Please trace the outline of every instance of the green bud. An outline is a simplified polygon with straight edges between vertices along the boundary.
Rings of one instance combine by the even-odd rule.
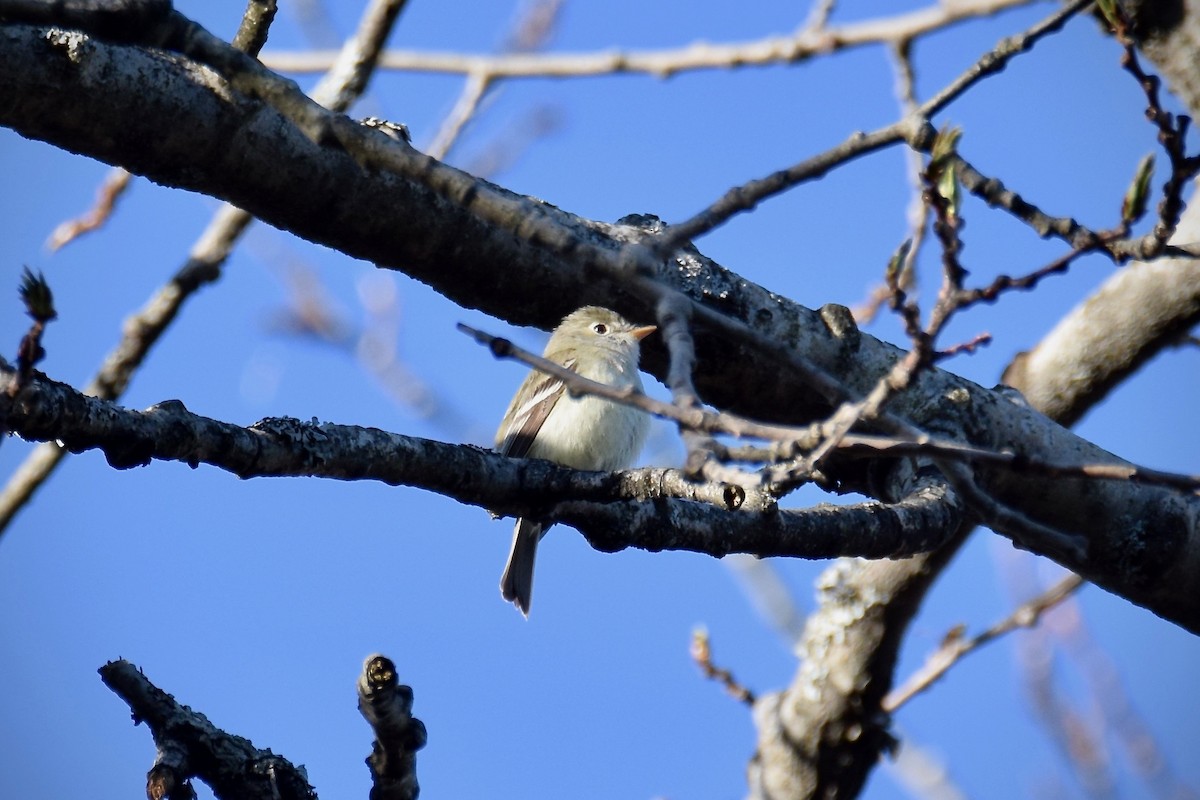
[[[1143,157],[1139,163],[1133,179],[1124,196],[1121,213],[1123,222],[1129,225],[1136,222],[1146,213],[1147,201],[1150,190],[1150,182],[1154,173],[1155,158],[1152,153]]]
[[[961,202],[962,198],[955,165],[951,163],[944,166],[939,172],[936,188],[939,194],[947,202],[947,212],[949,216],[956,218],[960,216]]]
[[[947,126],[939,130],[935,137],[931,150],[931,160],[927,171],[934,183],[936,192],[947,202],[947,213],[952,217],[958,217],[961,205],[961,195],[955,167],[950,158],[956,154],[958,143],[962,136],[962,128]]]

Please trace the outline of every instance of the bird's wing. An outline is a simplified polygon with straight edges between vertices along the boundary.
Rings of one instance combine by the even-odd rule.
[[[530,397],[512,416],[512,422],[497,450],[500,454],[515,457],[526,457],[534,440],[546,419],[565,390],[565,384],[557,378],[544,374],[535,385]],[[576,361],[571,359],[561,366],[576,372]]]

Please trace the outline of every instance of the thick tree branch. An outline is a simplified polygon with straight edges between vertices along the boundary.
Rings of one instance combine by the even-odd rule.
[[[104,665],[99,671],[105,684],[130,706],[135,723],[144,722],[150,730],[158,752],[155,762],[147,777],[147,795],[150,799],[182,796],[174,793],[176,787],[193,778],[198,778],[211,787],[215,796],[220,799],[263,800],[312,800],[317,796],[303,773],[285,759],[266,750],[257,749],[250,741],[216,728],[204,715],[178,703],[172,696],[154,686],[137,667],[127,661],[119,660]]]
[[[272,419],[246,429],[193,414],[174,400],[140,412],[128,410],[36,376],[10,397],[17,375],[14,369],[0,364],[0,418],[10,430],[32,440],[59,439],[68,450],[101,449],[112,466],[125,469],[157,459],[210,464],[243,477],[300,475],[416,486],[506,514],[539,515],[575,526],[600,550],[633,546],[649,550],[683,549],[720,556],[732,552],[817,558],[845,555],[895,558],[936,549],[965,518],[956,494],[946,492],[941,480],[914,479],[894,469],[885,492],[901,501],[893,505],[870,503],[847,507],[819,507],[803,511],[777,509],[767,495],[710,483],[694,483],[676,470],[640,470],[615,474],[575,472],[546,462],[507,459],[487,451],[356,427]],[[1141,579],[1152,570],[1167,571],[1182,551],[1181,537],[1159,529],[1155,537],[1108,541],[1092,536],[1092,551],[1113,547],[1137,557],[1115,560],[1110,553],[1070,565],[1103,576],[1111,590],[1138,600],[1146,595]],[[1073,485],[1085,507],[1060,508],[1059,515],[1090,515],[1092,506],[1105,506],[1106,495],[1124,496],[1123,502],[1188,506],[1178,494],[1117,481],[1089,482],[1079,477],[1040,482],[1062,486],[1068,499]],[[1192,593],[1175,590],[1163,594],[1169,601],[1153,608],[1194,629],[1198,610]],[[1154,530],[1154,518],[1143,520],[1144,530]]]
[[[193,414],[175,400],[141,411],[128,410],[37,376],[9,400],[7,388],[15,383],[15,372],[0,361],[0,418],[11,431],[31,440],[59,439],[68,451],[101,450],[112,467],[131,468],[159,460],[212,465],[242,477],[305,476],[350,480],[373,480],[431,490],[463,502],[514,516],[540,516],[577,527],[597,549],[685,550],[719,556],[733,552],[824,559],[847,554],[874,558],[899,557],[933,549],[943,543],[937,532],[952,529],[965,515],[962,507],[938,476],[898,472],[894,489],[900,500],[893,504],[870,502],[847,506],[820,506],[810,509],[778,509],[769,496],[691,480],[679,470],[644,469],[618,473],[577,472],[542,460],[511,459],[470,445],[454,445],[367,428],[269,418],[246,428]]]
[[[750,796],[755,799],[853,797],[858,793],[879,757],[895,743],[888,732],[889,720],[880,705],[890,686],[902,636],[931,582],[957,549],[955,542],[930,555],[899,561],[838,561],[817,580],[818,608],[808,619],[797,651],[802,663],[787,690],[762,696],[755,704],[754,717],[759,734],[757,752],[749,768]]]

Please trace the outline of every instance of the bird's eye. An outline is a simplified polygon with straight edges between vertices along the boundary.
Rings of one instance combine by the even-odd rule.
[[[592,325],[592,329],[594,333],[601,336],[605,335],[609,332],[609,328],[605,323],[597,322]]]

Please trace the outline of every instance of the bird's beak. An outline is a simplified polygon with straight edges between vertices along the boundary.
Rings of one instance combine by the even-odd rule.
[[[650,325],[636,328],[629,333],[637,340],[640,340],[657,330],[657,326]]]

